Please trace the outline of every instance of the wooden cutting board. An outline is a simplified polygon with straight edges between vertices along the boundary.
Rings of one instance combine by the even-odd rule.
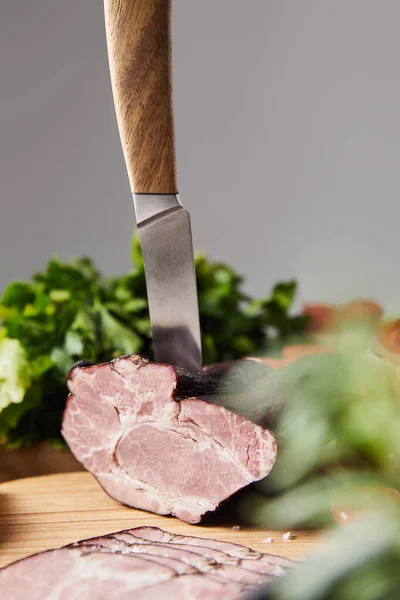
[[[54,548],[83,539],[139,526],[156,526],[173,533],[218,539],[239,543],[260,551],[279,555],[290,558],[304,558],[309,551],[322,543],[317,533],[308,531],[293,531],[294,539],[286,541],[282,539],[283,531],[274,531],[241,526],[237,523],[219,523],[215,520],[208,525],[192,526],[173,518],[159,516],[125,507],[109,498],[90,474],[85,472],[76,472],[21,479],[0,484],[0,567],[37,552]],[[262,542],[267,538],[272,538],[272,543]]]

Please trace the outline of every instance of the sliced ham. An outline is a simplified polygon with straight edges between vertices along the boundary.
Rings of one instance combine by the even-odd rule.
[[[185,566],[202,573],[211,574],[221,579],[225,579],[240,584],[257,586],[268,580],[272,574],[279,575],[283,573],[272,573],[272,569],[267,573],[261,573],[245,569],[242,564],[230,561],[228,556],[221,552],[217,555],[219,560],[216,559],[216,550],[213,558],[206,547],[195,547],[183,544],[175,545],[167,543],[164,544],[151,542],[140,538],[129,538],[136,540],[132,543],[125,543],[128,534],[114,534],[115,541],[120,545],[113,543],[107,548],[112,551],[118,551],[133,555],[140,554],[149,556],[156,560],[162,559],[162,563],[165,564],[164,559],[173,559],[174,561],[181,561]],[[97,544],[99,541],[95,539],[84,542],[84,545],[90,544]],[[186,569],[185,572],[179,574],[187,574],[191,572]],[[83,545],[78,543],[78,547]],[[169,567],[173,563],[169,563]]]
[[[115,536],[109,535],[82,541],[72,545],[75,547],[95,546],[99,552],[120,552],[126,554],[145,554],[152,554],[144,551],[140,552],[139,544],[133,545],[127,544],[115,534]],[[153,556],[156,556],[156,561],[174,570],[178,575],[197,574],[201,572],[198,567],[193,566],[182,560],[182,555],[178,552],[172,552],[177,549],[172,549],[170,553],[157,552],[153,552]],[[208,567],[207,561],[204,567]],[[201,562],[199,558],[198,564]]]
[[[156,528],[145,527],[111,534],[78,542],[60,549],[44,552],[16,562],[0,570],[0,583],[1,595],[8,600],[73,600],[146,600],[204,600],[237,600],[271,579],[273,575],[254,573],[241,566],[242,559],[256,563],[266,556],[237,545],[208,539],[174,535]],[[224,560],[228,554],[223,551],[221,544],[238,557],[230,556],[237,561],[236,565],[220,563],[218,559]],[[273,556],[274,565],[281,564],[283,573],[288,561]],[[157,542],[138,537],[138,533],[165,541]],[[210,548],[219,553],[212,558],[206,555]]]
[[[246,592],[252,590],[245,587],[240,588],[235,584],[227,581],[225,582],[213,577],[205,578],[201,575],[187,575],[178,579],[172,580],[164,584],[159,584],[135,593],[134,600],[210,600],[214,599],[221,600],[234,600],[245,597]]]
[[[114,539],[106,538],[111,542],[106,545],[107,550],[114,552],[123,552],[131,554],[138,554],[151,555],[174,559],[180,561],[189,567],[198,571],[203,572],[209,571],[217,564],[216,561],[199,553],[193,552],[186,547],[182,548],[171,544],[161,544],[144,540],[134,540],[130,543],[124,542],[124,533],[114,535]],[[96,545],[99,543],[105,548],[104,538],[95,539],[76,544],[80,547],[93,544]]]
[[[245,486],[268,475],[276,459],[276,440],[271,432],[224,407],[205,400],[218,379],[216,370],[195,376],[171,366],[150,363],[137,355],[118,358],[111,362],[96,366],[77,366],[69,373],[68,384],[71,391],[63,418],[62,433],[75,457],[92,473],[110,496],[127,505],[164,515],[171,514],[190,523],[198,523],[207,512],[214,511],[220,503]],[[254,363],[252,369],[262,369],[263,374],[267,372],[265,366]]]
[[[238,562],[234,559],[229,560],[230,557],[223,552],[218,550],[199,547],[184,543],[175,546],[169,542],[157,541],[153,541],[141,536],[140,534],[136,534],[134,529],[117,535],[119,540],[124,540],[124,543],[130,546],[137,546],[139,549],[150,544],[159,547],[166,547],[170,550],[171,548],[177,552],[186,551],[192,556],[200,556],[207,561],[206,569],[211,564],[221,563],[225,564],[236,565]]]
[[[45,600],[49,599],[88,600],[96,599],[119,600],[140,589],[170,580],[177,576],[175,571],[148,557],[123,555],[122,553],[100,553],[94,546],[82,548],[67,548],[41,553],[15,563],[0,571],[0,581],[1,597],[10,600]]]
[[[235,558],[251,558],[258,559],[262,556],[259,552],[235,543],[217,540],[173,534],[156,527],[149,527],[145,526],[128,530],[123,533],[149,540],[167,543],[180,543],[189,544],[193,546],[203,546],[207,543],[207,547],[223,552],[228,555]]]
[[[175,544],[189,548],[194,552],[198,552],[204,556],[224,563],[240,566],[246,569],[269,575],[282,575],[282,569],[293,567],[293,561],[272,555],[260,553],[240,545],[229,542],[205,539],[197,537],[176,535],[164,531],[158,528],[152,527],[139,527],[119,534],[119,538],[128,541],[133,538],[139,538],[150,541],[155,541],[166,544]],[[273,570],[276,565],[279,570]]]

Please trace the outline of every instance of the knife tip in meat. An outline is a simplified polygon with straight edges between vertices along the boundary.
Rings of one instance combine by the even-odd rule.
[[[135,209],[144,262],[151,323],[156,357],[158,362],[177,365],[192,371],[200,371],[202,366],[200,325],[190,216],[180,203],[177,195],[169,194],[134,194]]]

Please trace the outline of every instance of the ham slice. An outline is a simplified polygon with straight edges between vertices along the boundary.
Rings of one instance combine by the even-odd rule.
[[[140,527],[124,532],[124,536],[129,536],[146,540],[155,541],[166,544],[177,544],[181,547],[183,545],[190,547],[193,553],[197,549],[204,556],[209,557],[226,564],[235,564],[251,570],[266,574],[279,575],[283,573],[279,569],[289,568],[294,565],[294,561],[273,555],[267,554],[263,554],[241,545],[230,542],[204,539],[197,537],[177,535],[167,532],[155,527]],[[278,566],[278,572],[270,569],[275,566]],[[129,537],[123,538],[129,541]]]
[[[208,395],[207,382],[213,379],[213,374],[200,374],[196,377],[172,366],[152,363],[136,355],[117,358],[111,362],[96,366],[75,366],[69,374],[68,383],[71,392],[63,418],[62,433],[75,457],[92,473],[110,496],[126,505],[164,515],[171,514],[190,523],[198,523],[207,512],[213,511],[226,499],[243,487],[268,475],[276,459],[276,442],[272,433],[262,427],[223,407],[201,399],[200,395]],[[254,368],[267,368],[254,362]]]
[[[0,571],[0,582],[1,596],[8,600],[40,600],[69,598],[67,600],[82,599],[92,600],[104,598],[109,600],[127,598],[130,593],[160,583],[164,583],[176,577],[176,571],[148,557],[140,555],[134,557],[117,553],[105,554],[97,551],[95,546],[81,548],[65,548],[41,553],[15,563]]]
[[[222,552],[211,551],[206,547],[201,546],[195,547],[183,544],[161,543],[156,543],[137,537],[133,534],[123,533],[114,534],[113,539],[95,538],[76,545],[81,546],[86,545],[101,545],[102,549],[140,555],[149,556],[155,560],[161,559],[164,565],[171,566],[177,562],[181,562],[185,568],[184,572],[176,567],[176,571],[180,574],[187,574],[191,572],[198,572],[215,575],[224,580],[246,585],[260,585],[273,576],[278,576],[285,573],[279,566],[274,568],[270,564],[268,569],[260,572],[246,568],[242,561],[234,561]],[[165,559],[174,561],[165,563]]]
[[[8,600],[60,600],[128,600],[132,598],[144,600],[204,600],[236,600],[244,598],[248,593],[285,572],[294,563],[276,556],[261,554],[235,544],[208,539],[175,535],[157,528],[143,527],[81,541],[59,549],[43,552],[16,562],[0,570],[0,587],[2,596]],[[251,572],[242,566],[245,560],[254,563],[274,565],[276,573]],[[214,555],[210,556],[210,549],[214,549]],[[224,563],[230,559],[234,564]],[[223,548],[231,553],[224,552]]]

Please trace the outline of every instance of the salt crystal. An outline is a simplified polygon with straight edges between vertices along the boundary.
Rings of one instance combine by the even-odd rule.
[[[273,541],[273,539],[269,537],[264,539],[261,541],[264,543],[272,543]]]
[[[294,537],[291,532],[288,532],[282,535],[282,539],[286,541],[293,539],[294,539]]]
[[[232,529],[233,530],[240,530],[240,526],[236,525],[237,526],[233,526]]]

